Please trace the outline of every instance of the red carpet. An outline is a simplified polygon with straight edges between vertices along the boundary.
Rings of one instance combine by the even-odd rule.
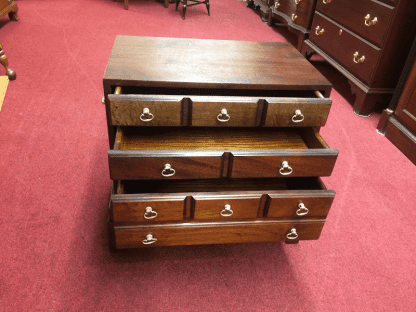
[[[321,131],[329,146],[338,149],[340,153],[332,176],[324,179],[327,187],[337,192],[320,240],[291,245],[276,243],[163,248],[109,253],[106,227],[107,205],[110,187],[107,158],[108,145],[104,106],[100,103],[103,95],[102,78],[115,35],[130,35],[268,41],[293,41],[293,36],[283,30],[268,27],[252,9],[246,8],[242,0],[211,0],[211,17],[202,5],[189,8],[184,22],[172,3],[167,9],[154,0],[130,0],[130,9],[125,11],[122,3],[109,0],[84,0],[40,1],[18,0],[20,22],[10,22],[6,16],[0,20],[0,41],[18,80],[10,82],[0,115],[0,311],[416,311],[416,242],[415,231],[416,167],[376,130],[379,114],[366,118],[356,116],[347,100],[351,97],[345,80],[328,65],[316,65],[335,86],[332,94],[333,104],[327,124]]]

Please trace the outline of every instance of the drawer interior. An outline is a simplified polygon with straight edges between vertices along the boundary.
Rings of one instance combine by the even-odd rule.
[[[178,128],[160,127],[152,129],[135,127],[118,127],[114,149],[119,150],[175,150],[245,150],[250,149],[261,150],[294,149],[327,148],[328,147],[315,128],[225,128],[220,131],[212,128]]]
[[[245,179],[227,179],[227,178],[215,180],[182,180],[173,182],[164,180],[123,180],[115,182],[113,193],[121,195],[145,194],[180,193],[200,193],[213,192],[217,193],[222,192],[249,192],[259,191],[263,193],[270,191],[322,191],[327,189],[319,177],[308,177],[306,178],[291,178]]]

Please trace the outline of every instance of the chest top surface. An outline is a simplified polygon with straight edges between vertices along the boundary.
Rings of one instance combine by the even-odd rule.
[[[104,84],[135,85],[158,87],[197,88],[249,89],[272,90],[329,90],[331,85],[320,72],[313,67],[293,46],[285,42],[261,42],[222,40],[151,37],[117,36],[114,43],[104,76]]]

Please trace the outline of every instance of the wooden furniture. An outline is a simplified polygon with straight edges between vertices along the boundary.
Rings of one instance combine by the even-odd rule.
[[[328,96],[331,90],[331,84],[289,43],[279,43],[117,36],[104,75],[104,92],[110,147],[108,154],[110,175],[113,185],[109,206],[111,240],[115,248],[270,241],[281,240],[291,243],[306,239],[318,239],[335,193],[326,189],[319,177],[331,175],[338,154],[337,150],[329,148],[318,132],[325,123],[332,103]]]
[[[13,0],[0,0],[0,18],[1,18],[7,14],[9,15],[10,20],[17,21],[19,20],[19,17],[17,16],[18,8],[16,4]]]
[[[318,0],[313,19],[310,36],[303,44],[302,51],[308,58],[314,53],[318,54],[331,64],[348,79],[352,92],[356,96],[353,104],[355,113],[361,116],[368,116],[374,109],[377,103],[384,105],[388,104],[396,86],[413,38],[416,32],[416,0]]]
[[[277,21],[280,25],[284,25],[288,27],[288,30],[296,34],[298,38],[297,48],[300,52],[304,40],[308,38],[310,31],[314,12],[317,0],[274,0],[274,3],[270,7],[268,14],[268,25],[273,26]]]
[[[389,108],[383,111],[377,128],[378,132],[384,135],[408,158],[416,165],[416,39],[415,39],[399,81],[397,89],[396,89],[391,102]]]
[[[9,67],[7,58],[5,54],[4,53],[3,48],[1,42],[0,45],[0,64],[4,66],[6,70],[6,73],[10,81],[11,80],[15,80],[16,78],[16,73],[12,70]]]
[[[245,6],[248,7],[253,8],[258,11],[259,11],[263,22],[267,22],[270,9],[270,8],[273,4],[273,0],[246,0],[245,2]]]
[[[210,15],[210,5],[209,0],[176,0],[176,12],[178,9],[179,3],[182,3],[182,10],[183,10],[182,14],[182,18],[185,19],[185,15],[187,7],[188,7],[201,4],[205,4],[207,9],[208,15],[209,17]],[[188,1],[192,3],[188,4]]]
[[[128,5],[128,1],[130,0],[123,0],[124,4],[124,7],[127,11],[129,7]],[[168,8],[169,4],[169,2],[172,0],[163,0],[165,8]],[[118,0],[113,0],[111,1],[115,2]]]

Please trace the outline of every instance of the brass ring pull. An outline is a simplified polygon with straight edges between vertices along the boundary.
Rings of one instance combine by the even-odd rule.
[[[353,61],[358,64],[359,63],[363,63],[365,61],[365,57],[364,55],[359,58],[358,59],[359,55],[359,52],[355,52],[353,55]]]
[[[298,5],[301,1],[302,0],[295,0],[295,4]]]
[[[164,169],[163,169],[161,174],[163,175],[161,176],[168,177],[173,176],[176,172],[171,166],[170,164],[165,164]]]
[[[308,214],[309,210],[303,203],[299,203],[298,208],[296,212],[296,213],[298,216],[302,216]]]
[[[154,116],[152,113],[151,114],[149,108],[143,108],[142,114],[140,116],[140,120],[144,122],[149,122],[149,121],[153,120]]]
[[[293,171],[293,170],[289,165],[287,161],[283,161],[282,163],[282,167],[280,168],[279,173],[282,175],[290,175]]]
[[[143,240],[142,243],[146,245],[152,244],[156,242],[157,240],[158,239],[154,238],[152,234],[147,234],[146,237],[147,238]]]
[[[151,208],[150,206],[145,208],[144,218],[147,219],[153,219],[157,217],[157,212],[152,209],[152,206]]]
[[[225,109],[221,109],[221,113],[217,116],[217,120],[221,122],[228,122],[230,120],[230,116],[227,112],[227,109],[223,108]]]
[[[233,210],[231,210],[231,206],[228,204],[227,203],[224,207],[224,209],[220,212],[221,216],[228,217],[232,215],[233,214]]]
[[[332,3],[330,2],[333,0],[323,0],[323,3],[326,4]]]
[[[298,235],[295,228],[292,228],[288,234],[286,235],[287,239],[291,239],[293,240],[298,238]]]
[[[296,20],[298,16],[294,14],[293,13],[291,17],[292,21],[295,21]]]
[[[375,25],[378,21],[377,17],[375,17],[371,20],[370,14],[367,14],[365,17],[365,25],[367,26],[371,26]]]
[[[321,30],[320,26],[317,26],[315,29],[316,36],[317,34],[318,36],[323,34],[324,33],[324,29],[322,28]]]
[[[279,2],[275,2],[275,7],[277,10],[280,5],[280,3]]]
[[[294,123],[298,123],[303,121],[304,120],[304,116],[301,112],[301,110],[296,110],[294,115],[292,116],[292,120]]]

